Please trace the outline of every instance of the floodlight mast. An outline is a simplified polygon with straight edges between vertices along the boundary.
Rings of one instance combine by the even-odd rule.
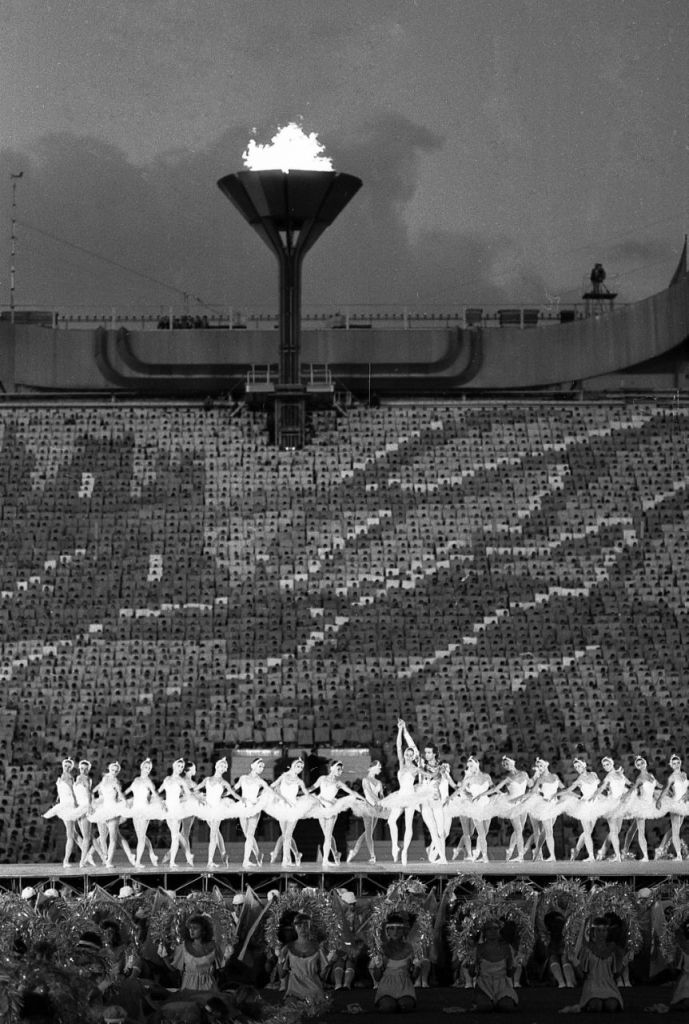
[[[311,170],[246,170],[225,176],[218,181],[218,186],[277,257],[279,265],[279,366],[278,389],[295,396],[304,390],[301,377],[301,280],[303,259],[324,231],[329,227],[363,184],[358,177],[333,171]]]

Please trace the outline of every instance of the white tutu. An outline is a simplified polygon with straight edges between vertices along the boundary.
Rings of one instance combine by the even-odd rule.
[[[85,812],[84,808],[64,802],[58,802],[41,815],[48,820],[54,817],[60,818],[63,822],[68,821],[75,821],[84,816]]]
[[[137,794],[126,802],[127,812],[127,816],[132,819],[143,820],[164,820],[167,816],[167,809],[162,799],[156,794],[152,794],[148,791],[141,794]]]
[[[662,802],[660,810],[656,805],[655,798],[642,794],[632,794],[623,801],[620,805],[621,817],[628,818],[651,820],[661,818],[668,812],[662,809]]]
[[[275,799],[268,804],[265,809],[269,815],[279,821],[298,821],[313,816],[312,811],[319,802],[315,796],[298,796],[293,803],[277,795]]]
[[[549,798],[544,797],[540,794],[532,794],[527,799],[522,806],[526,812],[536,820],[541,822],[554,820],[564,813],[569,813],[573,802],[569,799],[560,800],[556,796]],[[576,800],[576,796],[572,799]]]
[[[121,821],[130,816],[127,804],[123,799],[104,799],[96,802],[87,817],[90,823],[101,824],[114,820]]]
[[[307,817],[317,819],[328,819],[337,817],[339,814],[349,810],[356,804],[365,802],[362,797],[348,795],[337,798],[333,801],[322,799],[318,799],[312,810],[308,813]]]
[[[507,794],[499,793],[490,798],[493,803],[493,816],[505,820],[513,820],[527,813],[526,804],[526,799],[521,797],[516,799],[510,798]]]
[[[379,803],[375,805],[370,804],[366,799],[360,799],[352,807],[352,813],[357,817],[374,821],[381,819],[387,819],[391,810],[388,808]]]
[[[669,795],[665,795],[660,802],[660,809],[658,813],[661,815],[670,814],[674,815],[689,816],[689,802],[683,798],[679,799]]]
[[[488,821],[495,816],[495,798],[483,795],[473,799],[465,795],[454,794],[449,800],[444,810],[447,816],[467,818],[476,821]]]
[[[409,789],[400,789],[382,798],[381,806],[390,810],[414,808],[412,809],[417,810],[422,802],[431,802],[438,799],[437,789],[433,784],[424,783]]]
[[[589,799],[579,798],[569,806],[565,813],[580,821],[593,824],[600,818],[606,818],[613,809],[618,805],[618,801],[608,797],[596,797]]]

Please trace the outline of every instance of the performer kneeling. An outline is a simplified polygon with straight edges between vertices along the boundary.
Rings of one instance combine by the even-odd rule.
[[[515,1010],[518,1004],[518,999],[513,983],[514,965],[512,948],[502,935],[499,920],[488,920],[483,928],[483,936],[476,949],[476,1009],[483,1011],[497,1011],[507,1012]]]
[[[416,997],[414,983],[418,968],[414,961],[414,952],[408,938],[409,929],[404,915],[391,913],[384,924],[384,939],[382,943],[382,968],[371,968],[377,986],[375,1000],[376,1009],[383,1013],[404,1012],[411,1012],[416,1007]]]

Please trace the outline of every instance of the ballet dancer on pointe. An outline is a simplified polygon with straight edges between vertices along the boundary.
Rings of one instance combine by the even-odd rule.
[[[210,831],[207,867],[213,869],[219,866],[213,861],[217,849],[225,867],[228,862],[224,841],[220,829],[222,821],[238,816],[238,806],[239,796],[227,780],[223,777],[229,766],[226,758],[222,757],[214,764],[214,774],[206,777],[195,787],[195,793],[205,791],[205,804],[199,806],[198,815],[209,824]],[[226,800],[227,794],[233,798],[232,802]]]
[[[409,847],[413,836],[413,816],[419,805],[419,797],[416,786],[420,771],[418,760],[418,751],[403,720],[399,718],[396,742],[396,749],[398,761],[398,790],[382,799],[380,805],[389,810],[388,827],[390,834],[393,863],[400,860],[403,865],[407,864]],[[398,820],[404,812],[405,827],[401,855],[398,840]]]
[[[97,799],[89,816],[89,821],[98,825],[100,843],[106,852],[106,867],[113,866],[114,854],[119,843],[129,861],[134,866],[135,858],[127,842],[122,835],[119,828],[121,820],[129,816],[129,810],[118,778],[121,768],[119,762],[115,761],[109,764],[106,772],[92,792]]]
[[[663,838],[660,845],[662,848],[668,839],[674,848],[676,860],[682,860],[680,832],[685,816],[689,815],[689,804],[688,800],[689,780],[686,773],[682,770],[682,761],[678,754],[673,754],[670,759],[669,764],[671,772],[656,802],[657,809],[663,814],[670,814],[670,829]]]
[[[63,861],[63,867],[69,866],[74,847],[77,841],[76,832],[76,822],[83,813],[77,801],[74,791],[74,781],[73,777],[74,761],[68,757],[62,760],[61,764],[62,772],[56,781],[56,785],[58,801],[43,814],[43,818],[59,817],[63,823],[65,831],[65,845]]]
[[[608,824],[608,833],[596,856],[597,860],[603,860],[607,853],[608,846],[612,847],[614,861],[621,861],[620,838],[620,831],[624,821],[621,805],[624,795],[632,785],[621,766],[615,766],[613,758],[606,754],[601,760],[601,766],[605,774],[594,799],[603,801],[603,810],[601,816]]]
[[[549,852],[547,860],[555,861],[554,823],[562,810],[558,795],[559,791],[564,789],[564,785],[558,776],[550,771],[549,762],[541,758],[537,758],[534,767],[534,776],[532,788],[524,799],[523,807],[537,825],[537,836],[534,853],[534,860],[542,860],[542,850],[545,845]]]
[[[81,849],[80,867],[84,867],[88,864],[95,866],[94,849],[104,864],[107,859],[107,853],[102,847],[98,838],[94,839],[92,824],[87,818],[92,809],[92,793],[93,783],[90,775],[91,763],[86,759],[82,759],[78,765],[78,774],[74,781],[73,791],[81,813],[77,821],[78,832],[76,840]]]
[[[148,852],[151,865],[158,865],[158,858],[147,835],[147,831],[151,820],[165,820],[166,809],[156,790],[155,786],[150,777],[153,767],[151,759],[147,757],[140,764],[140,773],[131,783],[124,793],[125,797],[132,795],[129,804],[129,812],[137,838],[137,843],[134,866],[141,867],[144,852]]]
[[[351,862],[357,855],[365,841],[369,855],[369,863],[373,865],[376,861],[374,841],[374,831],[379,818],[383,817],[387,812],[381,807],[380,802],[383,797],[383,784],[378,777],[382,768],[380,761],[375,760],[370,765],[365,776],[361,780],[364,801],[354,805],[352,809],[355,816],[360,817],[363,823],[364,829],[347,855],[347,862]]]
[[[172,765],[171,772],[162,782],[158,790],[164,796],[166,809],[166,822],[170,835],[170,846],[168,855],[170,867],[175,867],[177,853],[180,845],[188,865],[193,866],[193,855],[186,839],[182,832],[181,824],[184,819],[195,815],[197,805],[184,775],[186,763],[185,758],[179,758]]]
[[[318,802],[308,816],[317,818],[323,832],[322,867],[328,868],[331,854],[335,864],[340,863],[340,854],[336,847],[333,837],[334,828],[339,814],[351,808],[355,803],[363,802],[361,797],[350,787],[342,781],[343,765],[341,761],[335,760],[330,763],[327,774],[320,776],[308,790],[309,794],[318,793]],[[348,794],[344,797],[339,797],[340,792]]]
[[[656,805],[656,790],[660,788],[657,779],[648,771],[646,758],[638,754],[633,762],[638,774],[632,785],[620,804],[624,818],[634,818],[634,825],[628,829],[623,848],[623,856],[628,855],[633,840],[636,835],[642,856],[641,860],[645,862],[649,860],[646,832],[646,820],[655,819],[663,816]]]
[[[447,812],[453,817],[468,818],[477,834],[476,850],[472,850],[469,859],[489,861],[487,835],[493,815],[493,803],[488,794],[493,785],[490,775],[482,771],[477,757],[471,755],[467,760],[465,773],[454,794],[447,802]]]
[[[194,806],[194,813],[183,819],[180,824],[181,834],[186,841],[190,850],[192,845],[191,838],[191,833],[197,814],[197,809],[201,803],[198,799],[189,800],[190,806]],[[195,763],[189,760],[185,760],[184,778],[186,782],[190,796],[194,797],[198,790],[198,785],[194,780],[197,771]]]
[[[581,850],[585,847],[588,860],[595,860],[595,854],[592,833],[600,814],[600,803],[595,799],[600,785],[599,776],[593,771],[588,770],[586,761],[578,756],[572,763],[577,776],[573,783],[560,793],[561,808],[560,813],[567,813],[580,822],[582,830],[575,847],[570,854],[570,860],[576,860]],[[567,798],[571,798],[566,804]]]
[[[515,760],[504,754],[501,763],[506,773],[502,780],[492,787],[487,794],[493,801],[493,815],[511,823],[512,831],[506,852],[506,861],[511,860],[516,852],[516,859],[519,863],[524,860],[525,846],[523,832],[528,816],[520,807],[521,798],[525,796],[530,780],[527,772],[517,769]]]
[[[236,783],[236,789],[240,792],[242,808],[239,817],[239,822],[245,838],[243,861],[243,869],[250,869],[253,865],[251,859],[253,853],[255,866],[262,866],[263,860],[255,836],[261,813],[275,798],[272,790],[261,776],[265,768],[265,761],[260,756],[251,761],[249,772],[241,776]]]
[[[314,798],[310,798],[303,781],[300,776],[304,768],[304,760],[299,757],[292,761],[288,769],[273,782],[271,788],[281,799],[267,809],[270,814],[278,820],[281,833],[270,855],[270,861],[274,864],[282,849],[282,866],[293,866],[301,863],[302,856],[293,839],[293,835],[297,821],[306,817],[314,804]]]

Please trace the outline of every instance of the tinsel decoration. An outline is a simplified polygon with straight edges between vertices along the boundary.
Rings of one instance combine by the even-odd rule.
[[[0,897],[0,951],[5,952],[11,952],[17,939],[29,941],[37,924],[40,920],[32,904],[13,893],[3,893]]]
[[[408,940],[412,948],[414,959],[419,961],[427,957],[433,936],[433,919],[431,913],[422,905],[427,893],[424,884],[417,879],[411,878],[403,878],[389,886],[385,894],[374,900],[372,912],[367,923],[367,942],[370,952],[370,962],[373,967],[381,967],[383,960],[383,943],[385,923],[392,913],[406,916],[410,926]]]
[[[334,902],[338,897],[310,887],[304,888],[290,886],[287,891],[274,898],[269,905],[265,930],[265,941],[267,949],[274,950],[281,945],[278,933],[285,917],[299,913],[307,915],[311,920],[314,937],[329,952],[338,950],[342,943],[342,918]]]
[[[581,879],[559,877],[556,881],[547,887],[540,895],[537,908],[536,929],[540,937],[547,942],[549,937],[544,918],[551,912],[556,911],[566,917],[572,913],[586,897],[586,889]]]
[[[458,924],[456,917],[448,922],[448,940],[456,963],[465,963],[474,960],[480,933],[487,922],[491,920],[496,920],[502,923],[509,921],[514,923],[519,939],[519,944],[515,952],[515,964],[525,964],[533,950],[535,938],[530,915],[512,899],[517,890],[509,890],[506,896],[503,890],[508,886],[497,887],[487,886],[468,901],[462,907],[463,920]]]
[[[687,885],[683,883],[673,895],[672,909],[666,921],[666,926],[662,933],[660,941],[660,951],[668,964],[674,964],[676,959],[678,950],[677,933],[682,930],[685,924],[689,919],[689,894]]]
[[[627,887],[618,883],[612,883],[593,889],[569,912],[563,933],[567,955],[574,960],[578,959],[579,952],[577,945],[582,931],[594,917],[602,917],[612,912],[624,922],[626,930],[625,956],[627,960],[632,960],[642,945],[642,938],[636,898],[633,892]]]
[[[456,896],[459,898],[457,891],[466,887],[473,890],[472,896],[482,891],[487,888],[489,884],[483,876],[476,874],[469,875],[469,874],[460,873],[451,880],[445,889],[443,896],[443,902],[448,903]]]
[[[32,992],[50,998],[55,1013],[54,1020],[55,1024],[96,1024],[101,1018],[97,1011],[88,1007],[84,998],[85,989],[83,979],[79,972],[72,969],[51,964],[40,964],[22,963],[11,980],[9,1004],[11,1008],[8,1024],[14,1024],[22,1019],[21,1010],[17,1013],[17,1006],[22,1007],[26,996]]]

